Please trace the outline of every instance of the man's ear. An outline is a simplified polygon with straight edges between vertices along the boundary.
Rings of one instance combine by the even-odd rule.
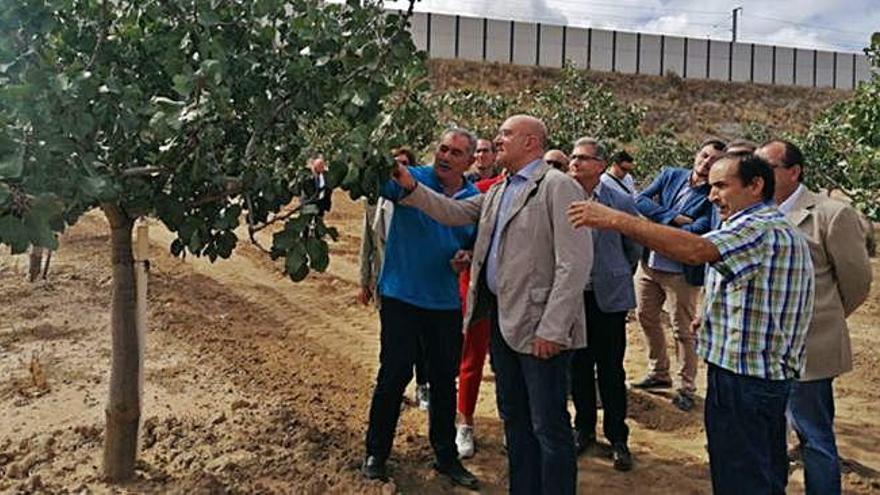
[[[798,180],[799,182],[803,182],[803,175],[804,171],[802,166],[800,165],[795,165],[791,167],[794,168],[796,167],[798,172]]]
[[[751,192],[759,197],[763,196],[764,181],[763,177],[758,176],[754,177],[748,187]]]

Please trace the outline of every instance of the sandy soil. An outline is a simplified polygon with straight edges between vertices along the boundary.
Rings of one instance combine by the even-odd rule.
[[[341,229],[341,240],[334,244],[330,270],[296,285],[280,275],[276,266],[256,248],[244,244],[231,259],[211,264],[202,259],[175,259],[167,253],[169,234],[156,225],[151,231],[150,330],[146,338],[143,422],[137,480],[122,486],[109,486],[100,480],[101,445],[109,363],[109,242],[106,224],[99,213],[90,214],[63,236],[61,249],[54,256],[49,280],[31,284],[24,282],[26,258],[0,254],[0,492],[6,493],[291,493],[461,493],[432,472],[425,413],[408,405],[403,412],[390,465],[394,477],[391,483],[365,482],[358,476],[368,404],[377,365],[378,337],[376,312],[354,304],[361,207],[338,193],[328,221]],[[631,473],[617,473],[602,449],[579,460],[581,493],[710,493],[701,411],[683,414],[669,404],[668,396],[630,391],[630,421],[635,467]],[[837,380],[839,446],[845,463],[844,487],[848,493],[880,493],[880,416],[873,410],[880,398],[880,333],[880,289],[875,287],[870,300],[851,320],[857,370]],[[504,493],[506,464],[494,401],[493,379],[488,369],[477,410],[478,453],[467,465],[479,476],[485,493]],[[631,324],[626,366],[631,379],[643,375],[646,358],[640,330]],[[789,492],[802,493],[802,471],[795,467]]]

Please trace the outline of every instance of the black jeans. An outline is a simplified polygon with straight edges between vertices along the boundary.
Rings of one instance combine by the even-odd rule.
[[[515,351],[506,343],[499,329],[497,311],[492,311],[490,348],[492,364],[496,377],[496,395],[499,413],[504,422],[508,456],[509,490],[510,494],[574,494],[576,490],[577,469],[575,448],[567,405],[568,378],[572,353],[566,350],[550,359],[542,359]]]
[[[737,374],[710,363],[707,369],[708,384],[705,405],[705,421],[713,489],[715,495],[759,494],[784,495],[788,476],[788,466],[785,411],[792,384],[792,380],[771,380]]]
[[[442,467],[458,457],[455,445],[455,420],[456,378],[458,371],[462,342],[462,318],[460,310],[431,310],[418,307],[393,298],[382,297],[380,313],[381,334],[380,366],[371,403],[366,441],[367,454],[384,461],[390,454],[399,417],[404,390],[413,377],[413,367],[419,353],[419,339],[423,339],[429,388],[429,437],[438,462]]]
[[[627,443],[629,430],[625,422],[627,411],[627,401],[625,381],[625,371],[623,366],[626,344],[625,322],[626,312],[605,313],[599,309],[593,291],[584,292],[584,301],[587,321],[588,347],[574,351],[571,373],[572,395],[575,411],[575,429],[594,435],[597,421],[596,386],[595,373],[598,373],[598,385],[604,409],[603,430],[606,439],[613,444],[618,442]]]
[[[424,385],[428,383],[427,362],[424,337],[420,334],[419,341],[415,364],[415,380],[418,385]]]

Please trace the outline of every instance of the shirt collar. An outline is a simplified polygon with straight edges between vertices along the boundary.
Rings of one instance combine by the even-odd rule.
[[[533,176],[535,171],[542,162],[542,159],[536,159],[525,166],[512,176],[508,176],[508,181],[512,181],[515,177],[520,181],[525,181],[529,180]]]
[[[598,198],[600,194],[601,188],[602,190],[603,185],[601,181],[599,181],[595,187],[594,187],[592,195],[593,197]]]
[[[735,213],[724,222],[725,224],[729,224],[734,221],[743,216],[749,215],[757,210],[774,206],[771,204],[769,204],[763,201],[760,201],[746,208]]]
[[[803,192],[804,188],[803,184],[799,184],[795,191],[785,200],[780,204],[778,205],[778,209],[784,214],[788,214],[793,209],[796,202],[800,196]]]

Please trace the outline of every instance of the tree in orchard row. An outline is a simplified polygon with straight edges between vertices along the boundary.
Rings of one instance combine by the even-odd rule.
[[[810,167],[806,171],[806,182],[819,189],[838,190],[846,194],[867,217],[874,221],[880,220],[880,33],[874,33],[870,47],[865,50],[871,64],[871,78],[859,84],[852,97],[828,108],[811,124],[807,132],[794,138],[803,149]]]
[[[323,271],[329,262],[326,238],[337,234],[323,223],[311,201],[316,189],[303,163],[309,154],[322,152],[330,162],[327,185],[347,188],[352,196],[374,195],[392,167],[389,148],[404,144],[423,146],[434,123],[419,101],[426,87],[424,62],[406,30],[408,15],[387,14],[376,1],[363,0],[331,5],[313,0],[19,0],[0,4],[0,242],[19,254],[32,245],[56,249],[58,233],[91,208],[99,207],[110,223],[112,252],[112,363],[104,445],[104,474],[109,481],[129,479],[134,472],[140,411],[140,368],[133,281],[132,230],[136,218],[149,215],[162,221],[176,236],[169,249],[176,255],[188,253],[213,259],[229,257],[238,240],[235,230],[245,217],[250,234],[273,222],[284,222],[269,248],[272,258],[284,258],[284,271],[297,282],[312,269]],[[294,197],[306,198],[295,209],[283,209]]]

